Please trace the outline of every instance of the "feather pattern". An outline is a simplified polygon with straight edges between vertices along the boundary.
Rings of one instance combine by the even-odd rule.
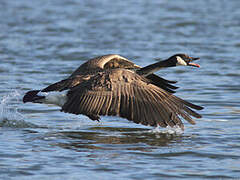
[[[78,69],[73,72],[68,78],[55,83],[42,90],[42,92],[57,91],[63,91],[72,87],[76,86],[82,82],[82,81],[90,79],[93,75],[105,69],[113,69],[120,68],[136,70],[142,68],[125,58],[119,55],[115,54],[109,54],[111,55],[106,55],[94,58],[81,65]],[[171,93],[175,93],[174,89],[178,89],[178,87],[171,85],[177,82],[175,81],[170,81],[160,77],[154,74],[149,75],[145,77],[149,80],[149,83],[151,83]]]
[[[203,109],[203,107],[193,104],[173,95],[173,94],[178,87],[171,85],[176,83],[176,81],[170,81],[151,73],[160,68],[161,67],[155,67],[155,64],[162,64],[163,67],[174,67],[174,61],[170,61],[173,56],[168,60],[150,65],[144,68],[142,68],[125,58],[115,54],[96,57],[86,62],[73,72],[68,78],[50,85],[44,89],[27,92],[23,99],[23,102],[32,102],[36,103],[45,102],[48,97],[43,94],[50,92],[66,92],[63,103],[61,103],[62,111],[75,114],[83,114],[94,120],[99,120],[101,115],[118,116],[140,124],[153,126],[170,127],[178,126],[184,129],[182,118],[192,124],[196,124],[192,117],[201,118],[201,115],[194,111]]]
[[[83,82],[71,89],[67,95],[69,100],[62,106],[62,111],[77,114],[93,115],[95,116],[108,115],[112,116],[116,115],[127,119],[136,123],[140,123],[144,125],[156,126],[158,125],[164,127],[169,126],[173,127],[177,125],[184,129],[181,119],[182,118],[193,124],[195,123],[191,116],[198,118],[201,116],[191,109],[199,109],[200,107],[176,97],[172,94],[152,84],[149,84],[147,79],[131,71],[124,69],[115,69],[110,71],[104,71],[104,73],[99,73],[94,76],[88,81]],[[108,86],[109,81],[111,81],[111,87]]]

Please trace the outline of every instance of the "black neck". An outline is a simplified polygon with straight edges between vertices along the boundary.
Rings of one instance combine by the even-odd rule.
[[[155,72],[163,68],[172,67],[176,66],[175,64],[171,63],[171,60],[170,62],[168,58],[167,60],[165,60],[149,65],[142,68],[138,70],[137,69],[137,74],[146,76]]]

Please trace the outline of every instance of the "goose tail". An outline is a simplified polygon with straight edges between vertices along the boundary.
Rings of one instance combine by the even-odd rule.
[[[38,100],[41,100],[45,98],[45,96],[41,96],[37,94],[41,91],[39,90],[31,90],[33,91],[29,91],[24,95],[23,100],[24,103],[29,102],[37,103],[41,103],[42,102]]]

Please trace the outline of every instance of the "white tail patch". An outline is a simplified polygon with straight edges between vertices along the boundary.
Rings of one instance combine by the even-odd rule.
[[[56,105],[61,107],[66,103],[67,99],[67,94],[68,90],[64,90],[66,91],[59,92],[55,91],[49,92],[41,92],[41,90],[38,94],[39,96],[43,96],[46,98],[42,99],[38,101],[45,104],[51,104]]]

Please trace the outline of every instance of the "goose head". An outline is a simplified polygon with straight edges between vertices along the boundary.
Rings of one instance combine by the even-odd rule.
[[[198,67],[199,69],[200,65],[198,64],[192,62],[201,58],[196,57],[198,58],[190,57],[189,55],[185,54],[176,54],[172,56],[167,60],[172,61],[170,62],[176,66],[189,66]]]

